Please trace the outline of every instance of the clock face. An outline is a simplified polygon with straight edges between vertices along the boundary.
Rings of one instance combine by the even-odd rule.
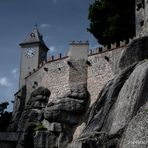
[[[26,56],[30,58],[34,56],[35,52],[35,49],[33,48],[28,48],[26,51]]]

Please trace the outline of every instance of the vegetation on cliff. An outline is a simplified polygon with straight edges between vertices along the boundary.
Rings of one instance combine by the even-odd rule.
[[[135,34],[135,0],[96,0],[91,6],[90,4],[88,18],[90,22],[90,27],[89,25],[88,31],[93,34],[93,35],[97,40],[100,44],[107,44],[116,42],[129,38],[133,37]]]
[[[12,113],[7,111],[6,112],[7,106],[10,104],[7,102],[4,102],[0,103],[0,131],[6,131],[7,126],[8,127],[10,120],[12,116]]]

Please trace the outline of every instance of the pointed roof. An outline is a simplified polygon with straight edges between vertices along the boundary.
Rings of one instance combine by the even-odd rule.
[[[20,42],[20,46],[30,44],[39,43],[45,46],[46,46],[43,40],[43,38],[39,31],[37,27],[37,25],[35,25],[32,31],[26,38],[21,44]]]

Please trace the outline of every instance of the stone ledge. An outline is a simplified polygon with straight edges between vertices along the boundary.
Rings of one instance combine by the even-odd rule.
[[[21,133],[15,132],[0,132],[0,141],[9,141],[13,142],[18,141],[19,135]]]

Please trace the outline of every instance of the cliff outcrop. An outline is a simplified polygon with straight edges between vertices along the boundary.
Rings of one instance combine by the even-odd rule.
[[[105,85],[97,100],[90,109],[86,124],[86,128],[83,131],[78,139],[72,142],[68,147],[73,148],[134,148],[146,148],[148,145],[147,136],[148,138],[148,124],[147,120],[148,112],[148,59],[147,61],[148,55],[148,37],[144,37],[135,40],[130,44],[128,48],[124,50],[120,58],[118,65],[121,71],[111,80]]]

